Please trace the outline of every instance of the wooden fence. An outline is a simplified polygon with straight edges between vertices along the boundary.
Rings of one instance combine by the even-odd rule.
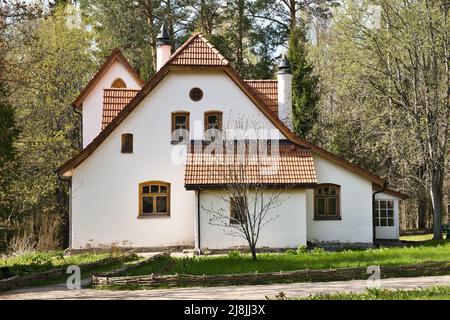
[[[261,284],[285,282],[321,282],[366,279],[371,275],[367,273],[367,267],[358,267],[356,268],[324,269],[318,270],[312,270],[284,271],[268,273],[232,274],[212,275],[185,275],[181,274],[169,275],[157,275],[153,274],[146,276],[93,276],[93,284],[100,287],[109,286],[133,286],[152,287],[163,286],[167,287],[182,286],[217,286]],[[414,265],[392,266],[380,267],[381,278],[404,277],[422,276],[443,275],[450,273],[450,261],[446,262],[431,262]]]

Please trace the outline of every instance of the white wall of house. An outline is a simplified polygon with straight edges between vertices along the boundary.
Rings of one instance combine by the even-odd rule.
[[[296,248],[301,245],[306,245],[306,191],[301,189],[292,189],[283,192],[280,196],[280,206],[268,212],[268,216],[275,219],[261,229],[260,239],[256,246],[260,248],[266,247],[273,248]],[[224,214],[230,214],[229,202],[223,199],[228,199],[228,194],[226,191],[214,190],[207,191],[202,191],[200,195],[201,202],[200,213],[200,244],[202,249],[222,249],[246,247],[247,243],[245,239],[229,235],[226,231],[231,229],[212,224],[211,220],[213,213],[223,209]],[[266,191],[267,194],[274,191]]]
[[[126,83],[128,89],[135,89],[137,90],[141,88],[139,84],[131,74],[129,70],[116,60],[105,73],[86,97],[83,102],[82,115],[83,113],[83,147],[87,146],[101,131],[102,125],[103,101],[103,97],[104,89],[110,88],[115,79],[120,78]]]
[[[79,248],[117,245],[122,246],[147,247],[186,245],[194,246],[195,192],[184,190],[184,162],[174,163],[171,154],[182,154],[183,147],[171,145],[171,113],[178,111],[190,111],[191,138],[201,138],[203,131],[203,119],[205,111],[216,110],[224,112],[224,127],[228,119],[248,117],[260,119],[262,124],[270,129],[276,129],[262,114],[252,102],[225,73],[196,73],[170,72],[141,103],[85,161],[73,170],[72,189],[72,248]],[[138,188],[139,183],[153,180],[171,182],[171,217],[157,217],[138,219],[138,207],[139,203]],[[130,154],[121,154],[121,136],[125,133],[132,133],[134,137],[134,152]],[[189,92],[192,87],[200,87],[204,93],[203,99],[198,102],[190,101]],[[103,88],[102,83],[110,84],[119,74],[115,73],[100,82],[98,88]],[[195,134],[191,132],[195,125],[199,127]],[[279,234],[278,241],[282,241],[285,235]],[[101,117],[100,113],[97,120],[100,129]],[[85,106],[87,113],[90,108]]]
[[[394,201],[394,226],[389,227],[387,226],[376,226],[375,229],[376,238],[379,239],[393,240],[397,240],[400,238],[399,217],[399,198],[395,196],[388,194],[384,193],[380,193],[375,195],[375,200]]]
[[[341,166],[335,164],[317,155],[313,155],[315,164],[318,183],[330,183],[340,185],[341,220],[333,221],[314,221],[314,194],[313,190],[308,190],[306,195],[307,201],[307,220],[308,224],[307,229],[308,241],[315,242],[361,243],[372,243],[372,211],[371,207],[372,199],[372,182],[369,180]]]

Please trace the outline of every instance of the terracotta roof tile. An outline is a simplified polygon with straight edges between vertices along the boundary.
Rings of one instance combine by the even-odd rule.
[[[187,41],[187,42],[176,51],[168,62],[168,64],[175,65],[190,65],[213,66],[228,65],[229,62],[202,34],[196,34]]]
[[[278,110],[278,84],[277,80],[244,80],[245,83],[255,90],[257,95],[262,99],[264,103],[268,106],[271,111],[277,114]]]
[[[228,154],[225,152],[218,154],[211,154],[202,152],[198,150],[193,150],[188,153],[185,172],[185,184],[187,188],[198,186],[215,186],[224,185],[232,183],[254,183],[272,185],[307,185],[316,184],[317,180],[313,158],[310,150],[305,148],[299,147],[292,143],[280,143],[278,154],[273,154],[267,157],[248,152],[244,156],[240,156],[235,153]]]
[[[102,130],[109,124],[128,103],[135,97],[139,90],[123,89],[104,89],[103,109],[102,122]]]

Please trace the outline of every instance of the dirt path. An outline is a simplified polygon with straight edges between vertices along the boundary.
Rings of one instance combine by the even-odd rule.
[[[308,296],[312,294],[325,293],[348,292],[361,292],[366,289],[367,283],[365,280],[354,280],[352,281],[345,281],[314,283],[279,284],[265,285],[243,286],[181,288],[150,290],[120,291],[85,289],[77,290],[67,290],[64,284],[41,287],[23,289],[7,292],[0,294],[0,300],[23,299],[141,299],[190,299],[213,300],[228,299],[232,300],[241,299],[265,299],[266,296],[273,297],[283,291],[288,297],[301,296]],[[448,276],[425,277],[409,278],[397,278],[381,280],[382,287],[388,289],[409,289],[424,288],[437,285],[450,285],[450,275]]]

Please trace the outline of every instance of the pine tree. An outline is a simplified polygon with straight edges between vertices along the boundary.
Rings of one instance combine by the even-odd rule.
[[[306,41],[305,36],[300,27],[296,27],[291,33],[289,47],[288,56],[291,63],[293,76],[293,118],[294,130],[296,134],[302,137],[310,137],[314,126],[317,121],[319,116],[317,104],[319,99],[318,88],[318,77],[313,74],[313,66],[307,59],[307,54],[305,46]]]

